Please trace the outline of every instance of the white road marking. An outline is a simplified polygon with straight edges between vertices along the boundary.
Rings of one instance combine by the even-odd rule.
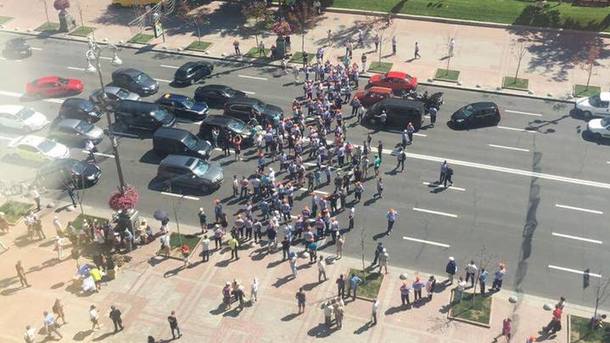
[[[508,127],[504,126],[497,126],[497,128],[502,129],[516,131],[530,133],[534,134],[537,133],[536,131],[523,129],[519,128]]]
[[[520,114],[534,116],[540,117],[544,116],[542,114],[527,112],[520,111],[514,110],[505,110],[505,112],[517,114]]]
[[[442,243],[438,243],[438,242],[424,240],[411,237],[403,236],[403,239],[406,240],[417,242],[421,243],[426,244],[437,246],[445,248],[450,248],[450,245]]]
[[[241,90],[243,93],[250,95],[254,95],[257,93],[249,91]]]
[[[11,141],[14,139],[15,139],[15,137],[11,138],[11,137],[0,136],[0,140],[4,140]]]
[[[161,192],[161,194],[174,197],[187,199],[190,200],[198,201],[199,199],[198,197],[188,196],[167,192]]]
[[[487,145],[491,147],[503,149],[516,151],[529,152],[529,149],[518,148],[514,147],[505,146],[501,145],[489,144]]]
[[[171,83],[172,82],[171,80],[161,79],[155,78],[154,80],[161,82],[167,83]]]
[[[65,99],[60,99],[51,98],[47,99],[43,99],[43,101],[53,103],[63,104],[64,100]]]
[[[115,158],[115,156],[111,154],[107,154],[98,152],[95,152],[94,155],[99,156],[110,158]],[[88,154],[90,152],[86,150],[81,150],[81,152]]]
[[[85,68],[75,67],[68,66],[67,69],[72,70],[81,71],[85,71]]]
[[[414,207],[413,210],[415,211],[438,215],[450,217],[454,218],[458,218],[458,215],[449,213],[431,210],[419,208]]]
[[[448,186],[447,189],[449,189],[459,191],[466,191],[466,189],[464,188],[456,187],[452,185],[450,186]],[[435,185],[428,182],[422,182],[423,185],[428,185],[426,186]],[[443,187],[445,186],[440,185],[436,185],[436,188]]]
[[[31,47],[32,50],[42,51],[44,49],[37,47]]]
[[[246,75],[238,74],[238,77],[251,79],[267,81],[268,79],[263,77],[259,77]]]
[[[548,268],[557,270],[564,271],[577,274],[583,275],[587,274],[586,275],[594,277],[600,278],[603,276],[602,275],[594,273],[588,273],[584,271],[568,268],[552,265],[548,265]]]
[[[600,214],[600,215],[604,213],[603,211],[594,210],[583,208],[571,206],[567,205],[555,204],[555,207],[580,211],[588,213],[596,214]]]
[[[607,164],[610,164],[610,161],[606,161]]]
[[[317,193],[327,195],[330,193],[323,191],[315,190],[312,192]],[[304,191],[308,191],[308,189],[306,188],[301,188],[298,190]]]
[[[164,68],[176,69],[180,68],[177,66],[167,65],[161,64],[163,65],[159,65]]]
[[[565,238],[577,240],[592,243],[599,244],[603,244],[603,242],[599,240],[592,239],[575,236],[564,234],[553,232],[552,233],[553,236]]]
[[[101,56],[100,59],[107,60],[113,60],[113,58],[109,57]]]
[[[0,91],[0,95],[8,96],[13,97],[22,97],[23,95],[23,93],[19,93],[6,91]]]
[[[427,136],[426,134],[417,133],[413,133],[414,136],[424,137],[428,137]]]

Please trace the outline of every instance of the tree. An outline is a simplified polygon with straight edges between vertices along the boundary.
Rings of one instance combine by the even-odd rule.
[[[599,283],[596,289],[595,299],[594,316],[594,317],[597,316],[598,309],[600,304],[603,304],[607,299],[609,295],[608,292],[608,288],[610,284],[610,278],[606,278],[604,279],[599,281]]]
[[[590,80],[592,75],[593,67],[597,64],[597,60],[600,56],[600,50],[598,45],[596,44],[595,44],[590,46],[587,52],[587,56],[584,62],[583,68],[587,71],[587,75],[588,74],[586,86],[585,90],[588,90],[588,88],[590,84]]]
[[[201,33],[200,26],[207,22],[207,18],[210,12],[209,8],[203,7],[193,8],[191,4],[186,0],[182,0],[178,5],[176,11],[176,15],[180,18],[188,22],[192,23],[196,31],[197,37],[198,42],[201,42]]]
[[[523,57],[524,57],[527,52],[529,48],[529,40],[525,39],[526,40],[519,40],[514,42],[513,45],[513,53],[517,59],[518,62],[514,78],[515,83],[518,77]]]
[[[257,49],[260,46],[258,37],[260,32],[261,31],[268,28],[270,21],[272,18],[270,13],[265,3],[261,1],[257,1],[245,6],[243,10],[243,14],[249,19],[254,19],[254,25],[251,27],[254,31]]]
[[[392,27],[393,19],[391,12],[381,17],[375,17],[370,21],[370,25],[373,30],[379,38],[378,57],[378,62],[382,61],[381,60],[382,54],[382,49],[384,41],[388,39],[386,34],[388,29]]]
[[[313,7],[313,2],[310,0],[302,0],[292,6],[292,10],[288,12],[288,19],[291,24],[296,27],[301,36],[302,44],[301,51],[304,55],[305,52],[304,45],[304,40],[306,32],[309,27],[313,22],[315,15]]]
[[[483,245],[473,260],[478,263],[478,267],[477,272],[475,276],[475,280],[473,290],[473,295],[476,294],[476,290],[479,283],[479,277],[483,268],[489,273],[489,267],[492,261],[497,259],[496,255],[489,252],[485,245]],[[473,306],[475,297],[474,296],[471,298]]]

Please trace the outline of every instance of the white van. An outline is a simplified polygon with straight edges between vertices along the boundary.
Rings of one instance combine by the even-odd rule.
[[[610,92],[602,92],[596,95],[584,98],[580,98],[576,100],[575,109],[582,115],[585,120],[588,120],[595,116],[600,117],[606,117],[610,116]]]

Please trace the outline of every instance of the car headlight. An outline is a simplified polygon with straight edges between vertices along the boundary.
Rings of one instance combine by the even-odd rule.
[[[462,122],[465,120],[463,119],[456,119],[456,122]]]
[[[88,180],[93,181],[95,179],[95,175],[90,175],[85,178]]]

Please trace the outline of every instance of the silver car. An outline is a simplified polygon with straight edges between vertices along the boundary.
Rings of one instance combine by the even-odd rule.
[[[103,89],[106,94],[108,101],[113,104],[120,100],[132,100],[139,101],[141,97],[137,94],[129,91],[123,88],[114,86],[107,86]],[[97,89],[89,97],[90,101],[98,105],[102,104],[102,98],[103,94],[102,89]]]
[[[96,144],[100,143],[103,140],[104,132],[101,128],[82,120],[74,119],[63,119],[54,123],[51,128],[48,137],[65,143],[82,144],[89,140]]]

